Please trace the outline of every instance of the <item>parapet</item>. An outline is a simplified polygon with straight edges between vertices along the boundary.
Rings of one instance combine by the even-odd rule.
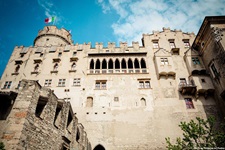
[[[70,32],[63,28],[61,29],[59,29],[55,26],[45,26],[44,29],[39,31],[37,36],[34,41],[34,45],[37,46],[41,46],[56,45],[60,45],[62,44],[69,45],[73,43],[72,39],[71,39],[72,37],[70,33]]]

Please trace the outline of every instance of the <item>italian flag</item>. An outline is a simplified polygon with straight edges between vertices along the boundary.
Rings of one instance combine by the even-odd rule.
[[[54,22],[56,17],[50,17],[45,19],[45,23],[47,23]]]

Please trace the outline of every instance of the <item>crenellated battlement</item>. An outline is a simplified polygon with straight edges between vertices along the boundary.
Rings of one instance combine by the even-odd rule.
[[[177,33],[186,34],[191,36],[195,36],[194,32],[188,33],[190,32],[183,32],[182,30],[178,29],[171,30],[168,26],[168,28],[163,27],[162,30],[162,31],[157,30],[153,30],[152,33],[142,34],[143,38],[145,36],[153,36],[151,35],[157,36],[162,33],[170,33],[171,32],[176,33],[179,34]]]
[[[59,29],[55,26],[45,26],[44,29],[39,31],[37,36],[34,41],[34,45],[40,46],[57,45],[62,44],[69,45],[73,43],[72,39],[71,39],[72,37],[70,33],[70,32],[63,28],[61,29]]]

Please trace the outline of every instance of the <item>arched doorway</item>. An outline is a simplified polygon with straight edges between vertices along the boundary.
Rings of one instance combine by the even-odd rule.
[[[105,148],[103,146],[99,144],[100,145],[98,145],[93,149],[96,150],[105,150]]]

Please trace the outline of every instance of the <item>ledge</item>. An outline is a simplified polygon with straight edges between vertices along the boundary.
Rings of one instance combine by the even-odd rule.
[[[18,75],[19,73],[17,71],[16,73],[12,73],[11,75]]]
[[[50,71],[50,73],[58,73],[58,71]]]
[[[38,74],[40,72],[34,71],[32,72],[30,73],[32,74]]]
[[[69,70],[69,73],[74,72],[76,72],[76,70]]]

